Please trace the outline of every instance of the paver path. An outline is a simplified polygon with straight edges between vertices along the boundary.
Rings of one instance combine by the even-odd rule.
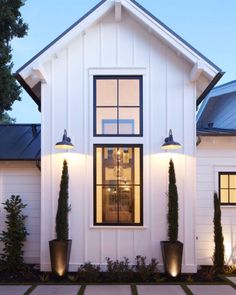
[[[95,285],[93,286],[86,286],[86,288],[84,294],[85,295],[131,295],[131,288],[130,286],[122,285]]]
[[[22,295],[32,286],[23,286],[15,285],[17,286],[9,285],[1,285],[0,288],[0,295]]]
[[[232,288],[231,286],[223,285],[189,285],[188,287],[192,292],[195,295],[236,295],[236,289]]]
[[[236,277],[227,277],[227,279],[231,281],[235,284],[236,284]]]
[[[139,295],[186,295],[186,294],[183,289],[179,286],[175,285],[171,286],[167,285],[156,285],[150,286],[144,285],[142,286],[137,286],[138,294]]]
[[[43,286],[38,286],[29,294],[34,295],[77,295],[80,288],[80,286],[74,286],[56,285],[45,286],[47,285]],[[0,294],[2,295],[1,292]]]

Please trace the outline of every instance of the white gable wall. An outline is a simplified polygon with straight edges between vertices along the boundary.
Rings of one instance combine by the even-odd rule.
[[[20,195],[23,203],[28,205],[22,210],[23,214],[27,216],[25,223],[26,228],[29,234],[27,237],[27,240],[24,247],[24,258],[26,262],[31,263],[39,263],[40,259],[40,192],[40,172],[36,166],[35,162],[24,161],[20,162],[12,161],[1,161],[0,164],[0,227],[2,231],[5,227],[5,215],[6,213],[2,204],[4,202],[13,195]],[[2,250],[4,244],[0,243],[0,249]]]
[[[235,137],[207,137],[203,136],[200,144],[197,148],[197,192],[196,229],[197,241],[196,245],[197,249],[197,262],[201,265],[208,265],[212,264],[212,258],[214,247],[213,236],[213,216],[214,212],[213,195],[215,190],[218,194],[218,172],[236,172],[236,159],[235,157],[236,141]],[[236,250],[235,246],[236,242],[236,210],[235,206],[221,206],[222,220],[224,240],[225,249],[226,263],[232,263],[232,259],[236,259]]]
[[[122,9],[122,22],[114,22],[114,9],[98,23],[86,31],[53,57],[43,68],[48,75],[48,83],[42,85],[42,198],[41,231],[41,269],[47,271],[50,267],[48,241],[54,237],[55,217],[63,157],[68,159],[70,182],[70,201],[72,209],[70,213],[70,236],[73,241],[70,268],[75,270],[79,264],[89,261],[101,264],[105,263],[105,258],[122,259],[125,255],[132,263],[136,255],[144,255],[150,258],[155,257],[161,262],[160,241],[166,239],[166,202],[168,161],[172,156],[175,162],[180,200],[180,228],[179,239],[185,243],[184,262],[184,271],[195,271],[195,242],[194,213],[195,191],[195,115],[196,95],[195,84],[190,82],[191,66],[138,23]],[[93,147],[95,143],[142,143],[144,150],[144,183],[143,187],[144,219],[144,227],[93,227]],[[143,99],[143,109],[144,133],[143,137],[108,138],[110,137],[99,138],[93,137],[93,91],[92,76],[94,74],[142,74],[144,82]],[[180,153],[171,154],[163,152],[160,147],[170,128],[173,130],[174,138],[184,145]],[[54,144],[59,141],[65,127],[76,148],[69,153],[61,154],[54,150]]]

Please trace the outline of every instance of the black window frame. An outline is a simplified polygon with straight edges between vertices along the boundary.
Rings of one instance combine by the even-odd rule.
[[[93,133],[94,137],[142,137],[143,135],[143,76],[141,75],[94,75],[93,78]],[[120,80],[122,79],[127,80],[131,80],[135,79],[139,80],[140,89],[139,90],[139,106],[121,106],[119,105],[118,100],[119,92],[117,95],[117,103],[116,107],[119,111],[119,107],[132,108],[137,108],[139,107],[139,126],[140,132],[137,134],[118,134],[120,133],[114,134],[97,134],[97,108],[99,108],[99,106],[97,106],[96,93],[96,81],[99,80],[106,80],[104,79],[111,80]],[[102,106],[100,107],[102,108],[106,108],[106,106]],[[118,122],[118,127],[116,128],[119,128],[119,124]]]
[[[220,202],[221,205],[224,206],[236,206],[236,202],[232,203],[231,201],[230,203],[230,190],[234,189],[235,191],[236,189],[236,188],[230,188],[230,184],[229,181],[230,177],[228,176],[232,175],[236,175],[236,172],[226,171],[222,172],[218,172],[218,191]],[[228,177],[228,187],[223,189],[228,190],[228,202],[226,203],[227,202],[222,202],[221,199],[221,175],[227,175]]]
[[[143,144],[119,144],[113,143],[115,144],[94,144],[93,147],[93,170],[94,174],[93,185],[93,207],[94,205],[93,212],[94,212],[93,217],[93,222],[94,226],[106,226],[110,227],[114,226],[125,227],[130,226],[134,227],[143,226]],[[97,200],[96,196],[97,192],[97,164],[96,149],[99,148],[105,148],[107,147],[111,147],[115,148],[124,147],[137,148],[137,146],[140,150],[140,203],[140,223],[100,223],[96,222],[96,218]]]

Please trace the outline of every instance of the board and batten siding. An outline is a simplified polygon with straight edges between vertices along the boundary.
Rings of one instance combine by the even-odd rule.
[[[213,201],[213,195],[215,190],[218,194],[218,172],[236,172],[236,138],[233,136],[229,137],[225,136],[223,137],[204,137],[201,138],[201,142],[197,148],[197,199],[196,222],[196,229],[197,241],[196,245],[197,249],[197,262],[201,265],[208,265],[212,264],[212,257],[214,248],[213,223],[214,206]],[[221,206],[223,232],[226,258],[226,263],[232,263],[232,259],[236,259],[236,206]]]
[[[41,270],[50,270],[48,241],[55,237],[55,218],[63,158],[67,158],[68,162],[70,183],[69,188],[71,209],[70,214],[70,236],[72,240],[72,249],[70,263],[70,270],[76,270],[79,265],[87,261],[99,264],[105,264],[105,258],[122,259],[125,255],[133,263],[136,255],[145,255],[148,259],[155,257],[162,264],[160,241],[167,238],[166,220],[168,168],[168,163],[171,155],[175,163],[180,199],[180,229],[179,239],[185,243],[183,270],[192,272],[196,269],[195,256],[195,222],[194,218],[195,188],[195,123],[196,85],[190,82],[191,65],[173,51],[152,33],[122,9],[122,21],[114,22],[114,9],[98,22],[78,36],[42,66],[49,81],[42,85],[42,200],[41,223]],[[143,183],[144,227],[93,227],[93,144],[100,143],[143,144],[144,158]],[[93,77],[95,75],[143,75],[143,137],[93,137]],[[165,153],[160,148],[171,127],[173,131],[174,138],[183,144],[183,150],[174,154]],[[54,144],[60,140],[64,129],[66,129],[76,149],[66,153],[60,153],[54,150]]]
[[[2,204],[4,202],[12,195],[20,195],[23,203],[28,205],[22,210],[23,214],[27,216],[25,223],[26,228],[29,234],[25,243],[24,249],[24,258],[25,262],[32,263],[39,263],[40,259],[40,193],[41,195],[40,180],[41,182],[40,172],[36,166],[35,162],[23,161],[1,161],[0,164],[0,230],[5,229],[5,211]],[[3,246],[0,242],[0,253]]]

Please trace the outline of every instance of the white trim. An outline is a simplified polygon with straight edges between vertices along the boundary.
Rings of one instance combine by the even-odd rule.
[[[116,22],[120,22],[122,19],[122,9],[121,0],[115,0],[115,20]]]
[[[196,82],[199,78],[201,74],[204,70],[204,64],[201,62],[197,62],[192,69],[190,75],[190,81],[192,82]]]
[[[140,75],[145,76],[147,73],[147,69],[145,68],[126,68],[120,67],[104,68],[100,67],[102,68],[89,68],[88,70],[89,76],[100,75],[110,75],[114,76],[131,75],[136,75],[134,76]]]
[[[88,227],[91,229],[108,229],[106,230],[115,229],[113,230],[117,229],[121,230],[120,229],[124,230],[129,229],[136,230],[134,229],[141,230],[146,230],[148,228],[145,224],[145,226],[120,226],[122,225],[117,226],[113,225],[115,226],[107,226],[103,225],[99,226],[91,225]]]

